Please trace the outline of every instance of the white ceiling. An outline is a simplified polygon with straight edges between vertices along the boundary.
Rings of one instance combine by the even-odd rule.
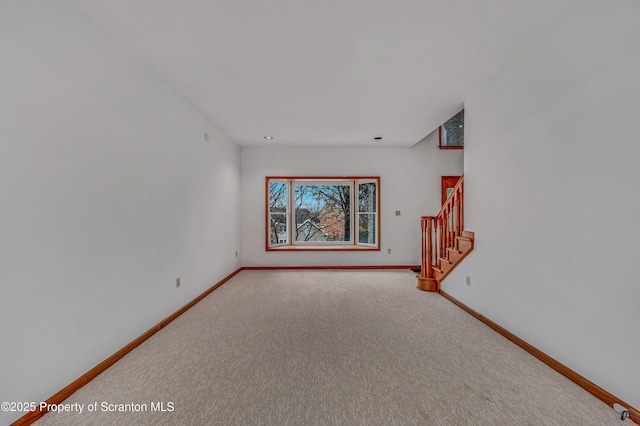
[[[584,4],[583,0],[234,0],[75,0],[74,2],[120,43],[142,59],[237,143],[243,146],[278,144],[311,146],[338,145],[352,146],[375,145],[406,147],[416,143],[461,109],[468,93],[495,75],[537,43]],[[274,141],[265,142],[264,135],[274,135]],[[383,136],[383,142],[372,141],[374,136]]]

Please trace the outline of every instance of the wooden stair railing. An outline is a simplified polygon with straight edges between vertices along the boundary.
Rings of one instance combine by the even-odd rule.
[[[421,216],[422,244],[421,273],[418,277],[418,288],[425,291],[439,291],[441,282],[461,260],[468,255],[474,248],[474,233],[464,230],[464,174],[458,181],[437,216]]]

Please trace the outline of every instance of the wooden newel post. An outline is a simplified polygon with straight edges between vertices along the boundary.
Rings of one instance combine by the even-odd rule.
[[[427,239],[427,245],[426,268],[426,276],[430,278],[434,278],[433,265],[432,263],[433,259],[433,250],[432,243],[433,237],[432,239],[433,233],[433,223],[434,217],[427,217],[427,229],[426,233]]]
[[[432,243],[433,235],[433,225],[434,217],[429,216],[427,217],[422,217],[421,220],[422,240],[421,273],[417,276],[418,280],[418,284],[417,288],[424,291],[429,291],[433,292],[438,291],[438,284],[434,277],[433,264],[432,265],[433,253],[433,247]]]
[[[421,264],[420,277],[426,277],[427,267],[426,265],[427,261],[426,247],[427,233],[427,222],[424,216],[421,220]]]

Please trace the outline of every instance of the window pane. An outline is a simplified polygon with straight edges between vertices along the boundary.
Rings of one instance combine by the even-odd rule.
[[[377,185],[373,181],[368,183],[362,183],[358,185],[359,191],[359,206],[358,208],[359,212],[376,212],[377,210],[376,201],[377,203]]]
[[[269,211],[272,212],[287,213],[287,182],[269,181]]]
[[[270,245],[284,244],[288,244],[287,219],[287,214],[273,213],[270,216]]]
[[[376,245],[376,215],[368,213],[360,213],[358,223],[359,230],[358,237],[358,244],[369,244]]]
[[[441,146],[457,146],[464,147],[464,109],[457,114],[442,125]]]
[[[294,241],[323,242],[327,241],[338,242],[347,242],[351,240],[350,235],[351,221],[350,217],[351,205],[351,185],[339,184],[294,184],[294,205],[295,209],[294,216],[296,221],[294,231]]]

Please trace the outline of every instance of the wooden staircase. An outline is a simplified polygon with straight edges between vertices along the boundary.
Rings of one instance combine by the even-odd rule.
[[[425,291],[439,292],[442,280],[474,249],[474,232],[463,231],[464,221],[464,176],[461,176],[437,216],[421,216],[422,243],[421,273],[417,276],[418,282],[418,289]]]
[[[437,264],[433,266],[435,281],[441,282],[455,266],[463,260],[474,248],[474,233],[469,231],[461,231],[461,236],[455,236],[457,245],[455,247],[447,248],[445,256],[439,258]]]

